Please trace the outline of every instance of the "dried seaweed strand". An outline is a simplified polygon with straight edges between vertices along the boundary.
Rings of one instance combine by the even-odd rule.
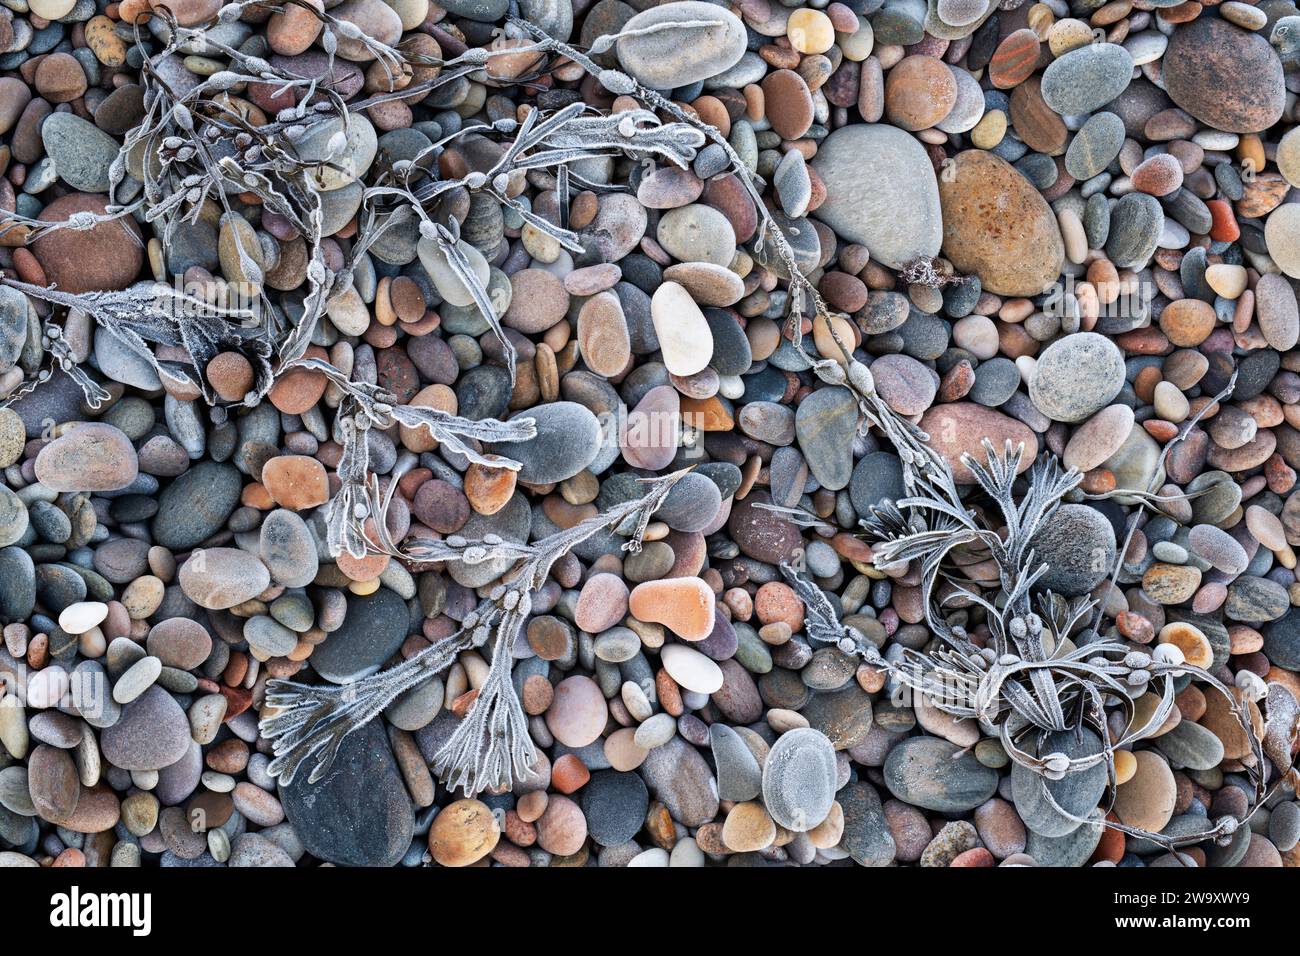
[[[491,646],[490,672],[466,718],[432,761],[433,770],[450,786],[472,795],[488,790],[504,790],[528,774],[538,756],[511,680],[512,648],[531,611],[533,595],[545,583],[555,562],[580,544],[602,532],[613,534],[630,519],[635,527],[622,549],[637,551],[651,515],[689,468],[660,478],[643,479],[647,493],[529,545],[518,545],[493,536],[473,541],[454,536],[409,552],[423,560],[461,561],[470,565],[502,559],[512,566],[481,604],[462,621],[460,629],[398,666],[347,685],[328,687],[270,680],[260,729],[272,741],[275,757],[267,771],[289,785],[307,760],[316,759],[307,781],[316,782],[327,772],[344,738],[370,720],[401,693],[447,668],[462,650]]]

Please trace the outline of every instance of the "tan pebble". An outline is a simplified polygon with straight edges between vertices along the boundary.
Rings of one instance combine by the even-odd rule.
[[[1246,290],[1248,278],[1247,270],[1243,266],[1223,263],[1216,263],[1206,268],[1205,277],[1208,284],[1220,295],[1230,299],[1236,299]]]
[[[981,149],[991,149],[999,144],[1006,135],[1008,123],[1006,113],[1000,110],[987,111],[970,133],[972,144]]]
[[[484,515],[491,515],[501,510],[508,502],[513,495],[517,484],[517,472],[506,468],[493,468],[477,463],[472,463],[465,473],[464,492],[475,512]],[[488,458],[496,458],[500,456],[487,455]]]
[[[1114,760],[1117,785],[1122,785],[1132,780],[1137,768],[1137,761],[1132,751],[1123,750],[1114,752]]]
[[[516,811],[522,821],[532,823],[539,819],[545,810],[548,800],[548,794],[543,790],[529,792],[520,797],[516,806]]]
[[[650,751],[635,744],[635,730],[630,727],[621,728],[608,736],[603,745],[604,753],[612,768],[621,772],[629,772],[641,766]]]
[[[1182,652],[1187,663],[1197,667],[1208,668],[1213,664],[1213,650],[1207,637],[1199,628],[1184,622],[1171,622],[1162,628],[1158,637],[1158,643],[1163,644],[1169,643],[1179,648]]]
[[[829,849],[838,845],[843,835],[845,822],[843,810],[839,802],[833,802],[826,818],[819,824],[807,833],[808,838],[814,847],[821,849]]]
[[[500,839],[501,829],[496,817],[487,805],[477,800],[463,799],[454,802],[439,812],[430,826],[428,840],[432,856],[441,866],[456,867],[471,865],[489,854]]]
[[[330,499],[329,482],[323,465],[314,458],[301,455],[283,455],[272,459],[263,466],[262,481],[275,502],[283,507],[296,511],[317,507]]]
[[[771,845],[776,837],[776,825],[762,804],[754,801],[748,801],[734,805],[723,822],[722,841],[732,852],[751,852],[763,849]]]
[[[1135,754],[1135,770],[1129,782],[1118,788],[1114,809],[1121,821],[1129,825],[1154,832],[1162,830],[1172,817],[1175,807],[1177,787],[1172,773],[1166,761],[1153,751],[1145,750]]]

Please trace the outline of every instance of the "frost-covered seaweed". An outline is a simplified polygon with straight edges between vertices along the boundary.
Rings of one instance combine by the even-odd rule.
[[[260,727],[263,735],[274,740],[275,757],[268,770],[289,784],[306,761],[316,760],[308,778],[313,782],[326,773],[343,739],[375,716],[399,694],[449,667],[463,650],[486,648],[492,657],[488,675],[467,716],[432,761],[433,770],[451,787],[462,788],[467,794],[506,789],[528,774],[538,755],[511,680],[512,647],[531,613],[533,596],[546,581],[555,562],[602,531],[611,535],[631,519],[634,529],[622,549],[639,551],[648,520],[687,469],[660,478],[644,480],[647,493],[531,544],[517,544],[492,536],[474,541],[455,536],[406,550],[407,556],[424,561],[457,561],[472,565],[502,559],[512,566],[473,612],[462,621],[460,629],[396,667],[343,686],[313,686],[287,681],[270,681]]]

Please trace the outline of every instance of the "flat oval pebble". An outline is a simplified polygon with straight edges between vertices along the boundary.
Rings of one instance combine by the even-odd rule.
[[[713,353],[712,335],[703,313],[684,287],[674,282],[664,282],[656,290],[651,301],[651,312],[656,336],[663,354],[663,361],[669,372],[679,376],[689,376],[698,373],[708,365]]]
[[[621,38],[616,45],[619,61],[628,72],[650,88],[669,89],[708,79],[726,71],[737,63],[745,51],[745,31],[741,20],[727,10],[699,0],[679,0],[637,14],[621,27],[624,32],[632,35]],[[692,27],[689,41],[685,42],[672,31],[647,32],[637,37],[636,32],[667,22],[685,22],[708,25]]]
[[[705,655],[683,644],[670,644],[662,647],[661,658],[665,669],[676,682],[688,690],[703,694],[711,694],[722,688],[723,676],[721,669]]]
[[[943,213],[943,252],[962,272],[978,275],[985,290],[1010,295],[1037,295],[1058,278],[1065,251],[1056,218],[1040,195],[1021,174],[998,156],[979,150],[968,150],[955,157],[950,175],[940,178],[939,191]]]
[[[902,741],[890,751],[884,765],[885,782],[894,797],[916,806],[942,813],[962,813],[980,805],[992,795],[997,787],[998,773],[980,764],[972,754],[945,740],[927,737],[916,737]]]
[[[607,721],[607,709],[604,697],[596,683],[587,677],[573,676],[561,681],[555,688],[553,702],[546,712],[546,725],[557,740],[569,747],[583,747],[598,739]]]
[[[1022,423],[999,412],[972,403],[957,402],[933,407],[922,416],[918,426],[929,436],[929,443],[949,464],[958,483],[975,483],[974,475],[962,460],[962,456],[968,454],[980,462],[987,462],[987,456],[981,444],[986,438],[999,451],[1009,441],[1013,448],[1024,445],[1019,471],[1027,470],[1038,453],[1038,440],[1032,431]]]
[[[1133,69],[1133,59],[1127,49],[1114,43],[1091,43],[1065,53],[1051,62],[1043,72],[1041,91],[1046,104],[1059,114],[1072,116],[1091,113],[1115,99],[1128,87]]]
[[[210,548],[197,551],[179,569],[178,581],[186,596],[202,607],[215,610],[233,607],[257,596],[270,585],[270,576],[265,566],[255,555],[233,548]]]
[[[792,832],[807,832],[822,823],[830,811],[837,787],[835,752],[825,734],[810,728],[798,728],[782,734],[773,745],[763,765],[762,787],[764,804],[775,821]]]
[[[55,491],[117,491],[130,485],[138,473],[138,457],[129,439],[119,429],[104,423],[88,423],[81,425],[42,448],[37,458],[37,477],[45,486]]]
[[[1240,133],[1258,132],[1272,126],[1281,116],[1285,103],[1282,63],[1263,35],[1238,28],[1221,19],[1205,17],[1174,30],[1162,62],[1165,85],[1172,100],[1193,116],[1216,129]]]
[[[844,239],[865,245],[874,259],[891,268],[900,269],[920,258],[936,256],[943,241],[943,221],[938,184],[925,151],[913,137],[890,125],[849,126],[830,135],[820,147],[812,166],[826,188],[827,200],[813,213]],[[863,177],[860,172],[865,167],[876,171],[875,176]]]

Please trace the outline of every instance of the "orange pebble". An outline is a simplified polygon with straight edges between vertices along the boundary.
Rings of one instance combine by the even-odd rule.
[[[762,623],[766,624],[780,621],[788,624],[793,632],[802,629],[805,609],[803,603],[789,586],[782,582],[769,582],[759,587],[754,600],[755,612]]]
[[[81,868],[86,866],[86,859],[84,854],[81,850],[69,847],[64,850],[56,857],[51,865],[54,867],[65,868]]]
[[[1206,202],[1212,217],[1212,223],[1210,235],[1215,241],[1230,242],[1237,240],[1240,236],[1240,230],[1231,206],[1226,200],[1214,199]]]
[[[633,590],[629,598],[629,610],[638,620],[664,624],[680,637],[689,641],[703,640],[711,634],[714,626],[716,599],[714,593],[703,580],[694,577],[642,582]]]
[[[551,776],[552,784],[557,791],[564,794],[571,794],[585,785],[590,779],[591,774],[588,769],[576,755],[570,753],[562,756],[553,763]]]

